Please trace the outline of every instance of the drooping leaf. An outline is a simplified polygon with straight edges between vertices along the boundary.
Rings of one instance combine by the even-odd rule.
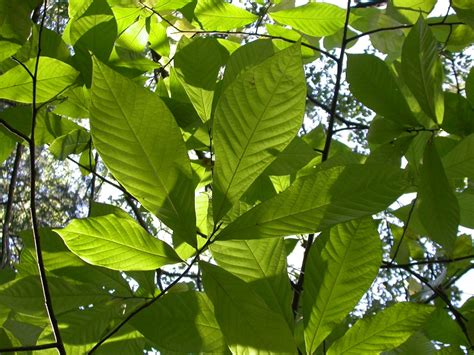
[[[371,55],[362,54],[360,55],[350,55],[348,60],[347,73],[347,78],[350,85],[351,92],[356,96],[356,98],[380,115],[385,117],[400,125],[416,126],[417,122],[412,113],[393,75],[387,65],[380,59]],[[367,75],[367,70],[370,70],[370,75]]]
[[[141,312],[131,320],[131,324],[138,330],[161,351],[169,351],[183,353],[212,353],[223,352],[226,348],[223,336],[214,315],[214,308],[211,302],[205,293],[192,291],[182,292],[169,293],[149,307],[145,312]]]
[[[214,126],[214,134],[216,162],[214,171],[213,200],[214,218],[216,222],[221,219],[230,208],[235,203],[262,172],[291,141],[300,126],[304,111],[306,91],[299,47],[295,45],[278,53],[242,74],[224,90],[216,108]]]
[[[434,310],[434,308],[429,306],[414,303],[402,302],[389,307],[372,317],[362,319],[356,322],[353,327],[348,330],[345,335],[334,343],[328,350],[328,355],[349,354],[378,354],[383,351],[392,349],[400,345],[404,342],[417,330],[424,324]]]
[[[296,348],[292,333],[287,323],[281,314],[271,309],[259,295],[252,290],[248,284],[225,270],[207,263],[201,262],[200,266],[203,273],[203,282],[206,292],[214,306],[216,318],[219,324],[227,344],[233,353],[252,353],[261,351],[281,353],[296,353]]]
[[[442,123],[444,112],[444,101],[442,88],[443,80],[443,70],[439,56],[437,42],[424,20],[421,17],[416,24],[415,24],[405,40],[402,51],[402,63],[401,67],[404,80],[407,85],[425,113],[438,123]]]
[[[310,174],[299,178],[285,191],[255,207],[228,225],[218,236],[219,240],[240,239],[253,239],[293,235],[299,233],[309,233],[322,230],[336,224],[376,213],[384,209],[401,195],[406,187],[406,180],[401,170],[391,165],[380,165],[356,165],[338,166],[326,169],[316,169]]]
[[[55,230],[63,239],[68,248],[86,262],[116,270],[152,270],[164,265],[179,262],[179,258],[170,246],[148,234],[140,225],[130,218],[124,218],[113,215],[104,216],[72,221],[68,226],[62,229]]]
[[[266,239],[264,240],[247,240],[237,241],[215,242],[211,248],[212,254],[219,266],[237,276],[246,282],[250,284],[251,288],[265,301],[270,308],[280,313],[284,316],[290,327],[293,327],[293,315],[291,311],[291,304],[292,294],[290,288],[290,284],[287,273],[286,254],[284,239]]]
[[[195,246],[194,189],[190,164],[180,130],[176,122],[164,103],[157,96],[113,71],[95,59],[94,64],[94,78],[91,93],[91,131],[94,144],[107,166],[121,184],[141,202],[143,206],[155,214],[175,232],[175,243],[180,244],[183,240]]]
[[[424,18],[426,18],[436,4],[436,0],[393,0],[388,7],[387,12],[388,15],[393,17],[403,23],[410,23],[414,24],[421,15]]]
[[[36,97],[36,102],[39,103],[47,101],[62,93],[68,87],[73,85],[79,73],[74,68],[59,60],[47,57],[40,57],[39,62],[37,78]],[[29,73],[20,65],[18,65],[0,76],[0,98],[22,103],[32,103],[32,79]],[[35,70],[36,57],[24,63],[25,67],[33,74]]]
[[[70,154],[78,154],[84,151],[90,144],[91,137],[89,133],[84,129],[77,129],[55,139],[51,144],[49,148],[50,150],[57,159],[62,160],[66,159]]]
[[[457,200],[447,178],[442,164],[434,144],[430,141],[426,146],[423,158],[423,164],[420,170],[420,182],[418,190],[418,214],[421,222],[433,240],[445,247],[448,251],[452,250],[457,233],[460,218],[459,205]]]
[[[243,9],[222,0],[198,0],[194,11],[196,23],[203,29],[206,30],[225,31],[235,29],[249,24],[256,20],[257,16]]]
[[[344,26],[345,19],[346,15],[345,10],[335,5],[324,3],[309,2],[308,4],[294,8],[270,13],[270,16],[276,21],[285,25],[289,25],[293,28],[311,36],[321,37],[330,35],[336,32]]]
[[[303,302],[303,314],[305,326],[305,342],[308,353],[314,353],[320,344],[354,307],[370,286],[377,275],[382,257],[382,248],[378,233],[374,223],[371,218],[365,218],[334,226],[328,231],[319,236],[311,249],[305,271]]]
[[[445,105],[444,116],[442,124],[442,128],[447,132],[463,137],[474,133],[474,108],[464,96],[449,92],[444,92]]]
[[[450,151],[443,157],[443,163],[446,174],[449,178],[457,178],[474,177],[474,134],[471,134],[462,140]]]
[[[7,39],[14,43],[23,44],[27,39],[30,33],[32,23],[29,16],[32,9],[31,4],[26,1],[19,2],[6,0],[0,0],[0,38]]]

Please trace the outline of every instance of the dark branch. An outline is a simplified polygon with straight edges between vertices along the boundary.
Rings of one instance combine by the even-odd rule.
[[[43,350],[55,348],[57,347],[57,343],[50,343],[46,344],[28,346],[15,347],[7,348],[0,348],[0,353],[18,352],[23,351],[21,352]]]
[[[22,132],[13,127],[7,122],[3,119],[0,119],[0,124],[4,127],[11,133],[18,137],[18,138],[23,140],[27,142],[28,144],[30,141],[30,137],[29,137]]]
[[[417,199],[416,197],[412,202],[411,205],[407,218],[406,222],[404,224],[403,230],[399,241],[397,245],[393,256],[390,263],[392,265],[397,256],[399,252],[399,250],[406,234],[414,209]]]
[[[50,324],[52,328],[58,352],[62,355],[66,353],[61,337],[57,320],[54,313],[51,294],[49,288],[42,253],[36,205],[36,161],[35,132],[38,109],[36,101],[37,99],[37,86],[39,62],[40,61],[42,36],[47,10],[47,0],[45,0],[43,13],[39,29],[38,47],[32,80],[32,113],[31,136],[29,142],[30,164],[30,210],[33,235],[39,273],[43,295],[45,305]]]
[[[23,151],[23,146],[21,143],[17,143],[16,153],[13,165],[13,169],[11,175],[7,199],[5,210],[5,215],[3,224],[2,229],[2,257],[0,267],[3,268],[8,265],[9,261],[9,246],[10,224],[11,224],[14,194],[19,168],[20,163]]]
[[[474,254],[465,256],[461,257],[453,258],[430,259],[422,260],[404,264],[398,264],[391,262],[384,262],[382,266],[380,267],[385,268],[400,268],[404,269],[405,268],[419,265],[438,264],[446,264],[463,261],[467,260],[474,259]]]
[[[406,24],[402,24],[404,25],[400,25],[391,27],[385,27],[379,28],[365,32],[359,34],[352,37],[346,39],[346,44],[350,42],[358,39],[362,37],[376,33],[385,31],[389,31],[401,29],[405,29],[413,27],[415,25]],[[438,23],[430,23],[427,25],[432,26],[448,26],[461,25],[465,25],[465,23],[463,22],[452,22],[450,23],[440,22]]]
[[[120,322],[97,343],[89,350],[88,354],[92,354],[106,341],[115,334],[131,319],[136,315],[153,304],[165,295],[174,286],[184,277],[188,274],[193,265],[198,261],[200,256],[214,241],[213,237],[220,227],[219,225],[215,227],[212,233],[209,237],[204,245],[199,249],[194,257],[183,272],[172,282],[158,295],[152,299],[139,306]]]

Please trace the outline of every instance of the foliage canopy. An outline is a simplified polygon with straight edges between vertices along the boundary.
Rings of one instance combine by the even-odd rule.
[[[164,354],[187,353],[396,354],[464,353],[474,348],[474,298],[461,303],[454,283],[472,267],[473,244],[467,228],[474,228],[474,72],[470,67],[474,34],[474,3],[469,0],[452,0],[445,16],[430,16],[437,0],[397,0],[347,3],[345,8],[319,1],[296,6],[294,0],[249,1],[242,6],[219,0],[101,0],[78,1],[0,0],[0,155],[10,181],[4,195],[0,284],[0,352],[39,351],[64,354],[135,354],[154,349]],[[67,217],[67,223],[43,211],[50,190],[44,159],[47,150],[57,166],[82,177],[88,197],[73,203],[81,218]],[[99,189],[107,184],[119,190],[123,203],[101,203]],[[28,229],[15,218],[27,190],[31,224]],[[23,149],[28,149],[28,182],[21,163]]]

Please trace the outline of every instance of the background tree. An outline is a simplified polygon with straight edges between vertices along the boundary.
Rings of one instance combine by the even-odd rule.
[[[240,5],[213,0],[133,1],[0,1],[0,98],[2,102],[0,151],[3,193],[2,268],[0,275],[0,352],[42,350],[63,353],[139,353],[150,349],[165,353],[243,353],[254,352],[338,354],[347,353],[463,353],[472,349],[472,298],[462,302],[455,282],[472,268],[472,212],[474,76],[472,72],[473,8],[469,1],[453,0],[443,16],[430,15],[437,1],[347,2],[345,8],[322,2],[296,6],[291,1],[251,2]]]

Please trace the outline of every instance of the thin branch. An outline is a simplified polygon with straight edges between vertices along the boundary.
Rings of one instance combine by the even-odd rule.
[[[19,168],[20,163],[23,151],[23,146],[21,143],[17,143],[17,146],[9,186],[7,200],[5,210],[5,215],[3,224],[2,229],[2,250],[0,268],[3,268],[7,266],[9,262],[9,246],[10,224],[11,224],[14,194]]]
[[[465,336],[471,348],[474,347],[471,340],[465,323],[466,317],[462,315],[462,314],[451,302],[446,294],[440,289],[431,285],[429,281],[425,277],[413,270],[408,267],[401,268],[406,271],[412,275],[425,285],[439,297],[443,301],[454,316],[457,323],[461,329]]]
[[[62,355],[66,353],[61,337],[57,320],[54,313],[51,294],[49,288],[45,270],[41,246],[39,228],[39,224],[36,207],[36,161],[35,132],[38,109],[36,102],[37,96],[37,89],[38,71],[41,52],[41,42],[47,10],[47,0],[45,0],[43,13],[39,29],[38,46],[32,81],[32,112],[31,135],[29,142],[30,164],[30,211],[32,228],[38,267],[44,301],[47,313],[52,329],[58,352]]]
[[[474,254],[455,258],[445,258],[437,259],[437,258],[421,260],[409,263],[403,264],[398,264],[391,262],[384,262],[381,267],[384,268],[403,268],[415,266],[419,265],[436,264],[446,264],[463,261],[467,260],[474,259]]]
[[[416,197],[412,202],[411,205],[407,218],[406,222],[404,224],[403,230],[399,241],[397,245],[393,256],[389,264],[393,264],[399,252],[399,250],[406,234],[414,209],[417,199]]]
[[[10,58],[21,66],[23,67],[23,68],[28,74],[32,80],[34,79],[34,75],[28,67],[21,61],[16,58],[16,57],[13,56]]]
[[[407,24],[402,24],[404,25],[400,25],[391,27],[385,27],[379,28],[365,32],[359,34],[352,37],[346,39],[346,44],[350,42],[358,39],[365,36],[380,32],[386,31],[390,31],[400,29],[407,29],[412,27],[415,25]],[[465,25],[465,23],[463,22],[452,22],[448,23],[444,22],[439,22],[437,23],[429,23],[428,26],[448,26],[461,25]]]
[[[95,198],[96,182],[96,175],[92,174],[91,182],[90,187],[89,203],[89,207],[88,216],[90,217],[91,212],[92,210],[92,206]],[[95,164],[92,168],[93,171],[96,172],[98,157],[98,153],[96,152],[94,159]],[[91,160],[92,156],[91,143],[89,145],[89,163]]]
[[[28,346],[24,346],[7,348],[0,348],[0,353],[18,352],[23,351],[21,352],[43,350],[55,348],[57,347],[57,343],[49,343],[45,344]]]
[[[340,53],[337,59],[337,66],[336,81],[331,106],[329,113],[328,132],[326,138],[325,145],[322,154],[322,163],[328,159],[330,147],[332,139],[336,117],[337,105],[341,82],[346,45],[346,40],[349,22],[351,5],[351,0],[347,0],[347,6]],[[314,240],[314,234],[310,234],[306,243],[304,255],[297,283],[296,284],[293,295],[292,308],[294,314],[296,315],[298,310],[301,293],[303,289],[305,269],[310,250]]]
[[[335,115],[335,119],[340,122],[349,126],[358,127],[358,129],[367,129],[371,128],[367,125],[345,119],[342,115],[341,115],[337,113]],[[307,95],[307,99],[316,106],[321,108],[328,113],[331,114],[331,108],[318,100],[314,97],[310,95]]]
[[[169,290],[179,282],[182,278],[186,276],[194,264],[198,261],[200,256],[214,241],[213,237],[220,227],[220,226],[215,227],[213,231],[209,237],[204,245],[199,249],[194,257],[183,272],[175,279],[158,295],[152,299],[146,302],[139,306],[120,322],[97,343],[89,350],[88,354],[92,354],[106,341],[115,334],[131,319],[143,310],[147,308],[153,304],[161,298],[168,293]]]
[[[29,137],[22,132],[18,130],[12,126],[7,122],[3,119],[0,119],[0,124],[11,133],[18,137],[18,138],[27,142],[28,144],[30,141],[30,137]]]
[[[346,15],[344,27],[340,54],[337,62],[337,66],[336,81],[335,85],[333,98],[331,103],[330,114],[328,125],[328,131],[323,152],[322,161],[324,161],[328,159],[334,128],[336,118],[337,106],[338,99],[341,86],[343,68],[345,52],[346,47],[347,43],[346,39],[347,37],[350,14],[351,7],[350,6],[350,0],[348,0],[347,3]]]

